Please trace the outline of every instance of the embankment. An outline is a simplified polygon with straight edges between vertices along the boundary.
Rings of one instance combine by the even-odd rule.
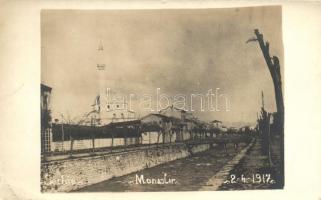
[[[64,160],[47,162],[41,164],[41,188],[42,192],[67,192],[74,190],[109,179],[113,177],[121,176],[150,167],[165,163],[174,160],[186,157],[192,154],[208,150],[210,148],[210,144],[200,144],[188,147],[184,143],[171,146],[162,146],[157,148],[145,149],[138,149],[133,151],[95,156]]]

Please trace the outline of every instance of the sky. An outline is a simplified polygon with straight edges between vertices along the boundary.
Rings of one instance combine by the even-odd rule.
[[[248,39],[254,36],[254,28],[258,29],[270,43],[270,54],[278,56],[281,62],[281,69],[283,73],[282,16],[281,7],[268,7],[209,9],[155,10],[43,10],[41,14],[41,82],[53,88],[52,92],[51,107],[54,118],[62,114],[68,115],[73,118],[90,111],[95,98],[99,92],[99,73],[96,66],[103,63],[107,66],[104,75],[104,85],[110,89],[114,95],[128,97],[132,93],[137,97],[132,100],[132,108],[140,117],[152,111],[143,109],[141,105],[143,94],[152,96],[152,107],[155,113],[157,103],[162,103],[163,107],[167,103],[157,101],[157,88],[160,88],[158,93],[172,97],[179,94],[186,96],[186,110],[191,110],[191,94],[205,94],[211,89],[215,92],[216,88],[229,99],[230,106],[227,112],[225,108],[224,97],[219,100],[220,111],[206,109],[200,112],[200,102],[194,99],[194,115],[205,121],[210,121],[216,119],[230,123],[254,123],[261,105],[261,91],[263,91],[265,108],[271,112],[275,111],[275,100],[272,80],[261,51],[257,42],[245,43]],[[97,51],[99,44],[103,45],[104,51]]]

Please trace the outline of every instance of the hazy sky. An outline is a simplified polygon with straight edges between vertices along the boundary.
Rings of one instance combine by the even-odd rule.
[[[99,11],[69,10],[46,10],[41,13],[42,82],[53,88],[52,95],[52,108],[54,116],[60,113],[69,114],[73,118],[91,110],[91,105],[99,91],[98,71],[96,67],[97,63],[106,63],[106,86],[116,93],[125,96],[131,94],[148,94],[156,97],[156,88],[160,88],[160,93],[165,93],[170,96],[177,94],[183,94],[187,96],[186,100],[190,101],[190,94],[205,94],[210,89],[220,88],[220,93],[224,93],[229,97],[231,105],[230,111],[218,111],[196,112],[195,115],[206,121],[217,119],[224,121],[237,122],[254,122],[261,103],[261,90],[264,91],[266,108],[270,111],[275,111],[275,105],[274,92],[271,78],[260,49],[258,43],[254,42],[246,44],[246,40],[254,36],[254,29],[258,28],[266,40],[270,41],[270,54],[279,56],[283,68],[283,53],[281,24],[282,16],[280,7],[258,7],[250,8],[179,10],[103,10]],[[141,116],[147,113],[136,106],[140,102],[136,100],[133,109]],[[104,47],[103,55],[99,55],[97,49],[101,40]]]

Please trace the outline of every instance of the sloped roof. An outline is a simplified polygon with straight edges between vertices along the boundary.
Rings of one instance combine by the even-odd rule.
[[[41,91],[49,91],[49,93],[52,89],[52,88],[46,85],[41,83]]]
[[[218,120],[215,120],[211,121],[211,123],[221,123],[223,122]]]
[[[159,112],[161,112],[170,109],[168,108],[174,109],[181,112],[188,112],[186,110],[178,108],[173,105],[171,105],[167,106],[167,107],[160,110]]]
[[[146,118],[150,116],[156,116],[163,119],[163,120],[167,121],[171,121],[177,123],[183,122],[182,121],[182,120],[178,118],[174,117],[172,117],[156,113],[152,113],[150,114],[149,114],[141,118],[141,120]]]
[[[164,119],[168,119],[168,117],[164,115],[156,113],[151,113],[147,115],[142,117],[141,120],[146,118],[150,116],[156,116]]]

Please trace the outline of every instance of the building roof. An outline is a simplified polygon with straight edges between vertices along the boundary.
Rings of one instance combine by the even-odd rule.
[[[159,112],[161,113],[161,112],[170,109],[168,108],[173,109],[174,109],[181,112],[185,112],[183,113],[188,112],[186,110],[178,108],[173,105],[169,105],[171,106],[167,106],[166,108],[160,110]]]
[[[47,91],[51,92],[52,88],[46,85],[41,83],[41,91]]]
[[[215,120],[211,121],[211,123],[221,123],[223,122],[218,120]]]
[[[149,114],[141,118],[141,120],[146,118],[150,116],[155,116],[161,118],[165,121],[171,121],[175,123],[179,123],[183,121],[182,120],[178,118],[164,115],[162,114],[154,113],[150,113],[152,114]]]
[[[167,119],[170,118],[166,116],[161,114],[155,113],[151,113],[141,118],[142,119],[144,119],[151,116],[156,116],[163,119]]]

